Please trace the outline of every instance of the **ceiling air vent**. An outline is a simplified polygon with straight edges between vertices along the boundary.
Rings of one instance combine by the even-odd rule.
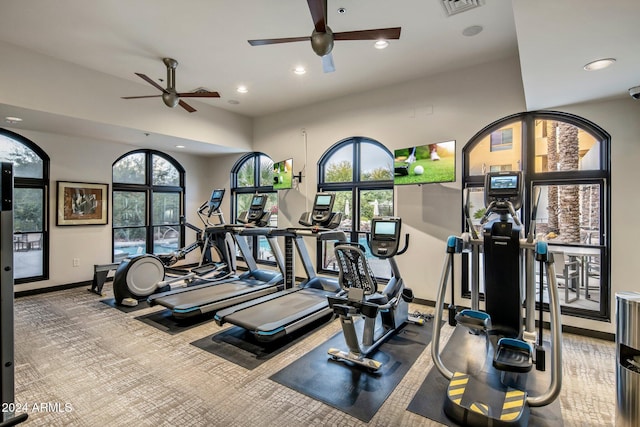
[[[442,3],[446,13],[448,17],[480,6],[484,4],[484,0],[440,0]]]

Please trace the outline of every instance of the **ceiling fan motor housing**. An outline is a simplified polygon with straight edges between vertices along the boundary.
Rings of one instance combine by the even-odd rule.
[[[173,92],[166,91],[162,93],[162,98],[165,104],[169,107],[173,108],[177,106],[180,100],[178,95],[177,94]]]
[[[317,55],[322,57],[328,54],[332,51],[334,44],[334,38],[333,33],[330,28],[326,26],[326,32],[319,32],[314,30],[312,34],[310,39],[312,48]]]

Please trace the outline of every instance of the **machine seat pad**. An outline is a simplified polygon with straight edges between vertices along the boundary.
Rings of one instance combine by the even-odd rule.
[[[530,344],[519,339],[507,338],[501,338],[497,345],[493,362],[493,366],[498,370],[522,373],[531,371],[532,366],[532,349]]]

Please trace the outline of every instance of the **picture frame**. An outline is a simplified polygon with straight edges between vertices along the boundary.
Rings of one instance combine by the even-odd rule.
[[[57,181],[57,226],[64,226],[93,225],[104,225],[108,224],[108,184],[61,181]]]

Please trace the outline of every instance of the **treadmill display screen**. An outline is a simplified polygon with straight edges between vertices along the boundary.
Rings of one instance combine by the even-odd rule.
[[[315,204],[317,208],[321,208],[330,206],[331,204],[331,195],[320,195],[316,196]]]
[[[221,200],[223,196],[224,192],[221,190],[215,190],[212,192],[211,199],[210,197],[211,202],[216,202]]]
[[[264,196],[254,196],[251,203],[251,207],[254,208],[259,207],[262,205]]]
[[[503,176],[491,176],[490,181],[490,190],[499,190],[518,189],[518,175],[505,175]]]
[[[396,222],[392,221],[375,221],[374,236],[381,236],[388,237],[395,236],[396,232]]]

